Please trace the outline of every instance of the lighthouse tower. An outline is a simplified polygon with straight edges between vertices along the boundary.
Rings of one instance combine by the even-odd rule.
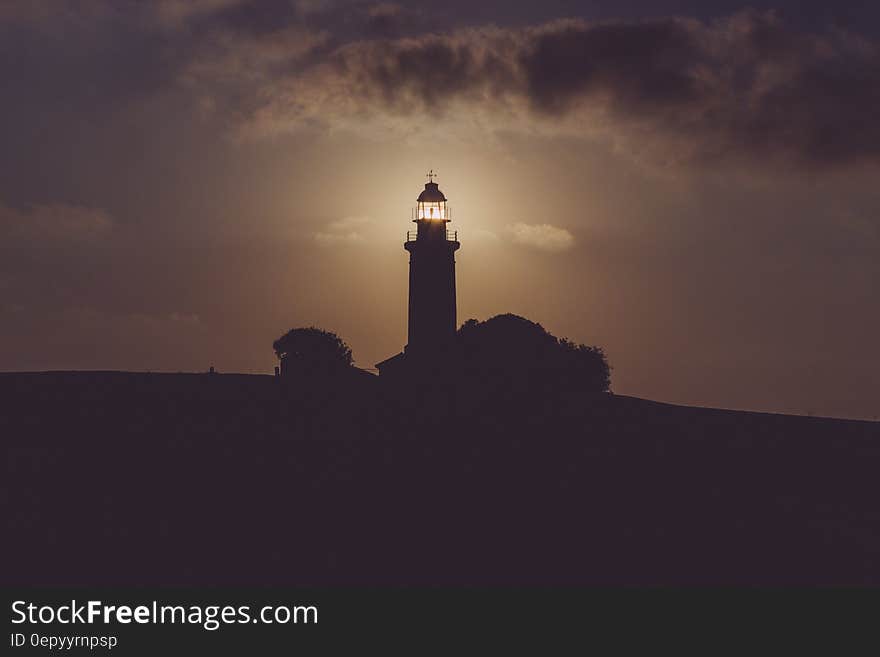
[[[424,189],[418,197],[413,220],[417,230],[408,233],[404,247],[410,254],[409,285],[408,340],[405,352],[417,357],[428,356],[444,349],[454,337],[457,326],[456,313],[455,252],[460,248],[456,233],[448,230],[447,224],[451,221],[446,198],[434,180],[434,173],[430,172]]]
[[[456,232],[448,229],[452,214],[447,205],[447,200],[435,181],[436,174],[432,171],[427,174],[428,181],[416,201],[412,217],[417,229],[408,232],[404,247],[410,254],[409,285],[408,340],[404,352],[377,364],[380,374],[397,370],[404,360],[414,363],[429,361],[442,355],[455,336],[457,325],[455,267],[455,253],[460,247]]]

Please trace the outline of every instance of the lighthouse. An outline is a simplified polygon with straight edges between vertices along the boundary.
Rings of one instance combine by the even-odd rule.
[[[424,188],[417,198],[412,217],[415,229],[407,232],[404,248],[409,253],[408,341],[403,352],[376,365],[381,375],[400,370],[405,361],[412,364],[428,363],[442,357],[454,339],[457,325],[455,263],[455,253],[460,247],[456,231],[450,230],[451,214],[446,198],[435,180],[436,175],[430,170]]]

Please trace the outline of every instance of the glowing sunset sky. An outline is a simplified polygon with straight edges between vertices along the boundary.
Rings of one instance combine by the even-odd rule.
[[[459,321],[511,311],[541,323],[554,334],[604,347],[612,364],[614,391],[678,403],[855,417],[880,415],[880,9],[803,2],[753,3],[750,11],[733,2],[371,2],[216,0],[137,2],[0,2],[0,131],[0,370],[82,369],[272,371],[272,341],[290,327],[314,324],[337,332],[352,346],[357,363],[366,367],[399,351],[406,340],[407,255],[401,245],[427,169],[437,170],[463,247],[457,254]]]

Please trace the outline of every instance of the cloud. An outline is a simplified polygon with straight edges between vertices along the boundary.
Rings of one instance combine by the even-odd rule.
[[[64,70],[67,77],[87,74],[61,68],[62,63],[85,61],[106,69],[99,85],[104,92],[137,97],[129,86],[139,85],[158,95],[169,85],[180,85],[198,100],[194,106],[222,116],[238,136],[261,138],[287,132],[344,129],[380,137],[390,132],[412,135],[444,122],[453,129],[485,134],[496,130],[605,139],[624,155],[660,166],[699,166],[711,161],[824,168],[880,161],[880,43],[837,29],[811,33],[790,26],[772,12],[744,11],[713,22],[677,17],[594,22],[573,18],[519,27],[475,26],[439,31],[419,12],[394,3],[265,0],[165,0],[155,3],[128,3],[97,0],[50,13],[39,3],[15,3],[0,12],[0,21],[50,24],[55,30],[10,31],[17,43],[37,39],[21,52],[40,53],[43,34],[63,34],[65,44],[79,44],[92,57],[60,57],[51,70]],[[66,101],[81,93],[97,107],[116,106],[90,97],[89,85],[64,89]]]
[[[322,245],[332,245],[348,243],[357,243],[365,241],[365,230],[372,222],[371,218],[364,216],[350,216],[329,223],[324,231],[316,232],[313,235],[316,242]]]
[[[804,165],[838,165],[880,159],[880,124],[873,118],[880,113],[880,56],[876,43],[842,32],[811,34],[791,30],[772,13],[745,12],[711,23],[679,18],[597,23],[569,19],[525,28],[473,28],[399,39],[377,39],[342,44],[306,68],[282,75],[261,90],[259,105],[240,115],[247,130],[259,135],[311,126],[373,129],[375,121],[412,128],[426,117],[477,120],[486,126],[611,138],[623,152],[664,164],[689,163],[724,159],[762,161],[768,158]]]
[[[221,11],[227,10],[242,4],[242,0],[158,0],[153,7],[157,19],[165,26],[171,28],[183,28],[187,22]]]
[[[417,11],[404,7],[396,3],[382,2],[366,7],[366,28],[369,32],[378,36],[391,37],[399,35],[408,30],[415,29],[419,24],[420,17]]]
[[[79,206],[60,204],[34,205],[22,211],[0,204],[0,235],[5,243],[49,244],[64,243],[90,243],[101,239],[110,233],[113,226],[113,220],[104,210]]]
[[[568,230],[548,224],[536,224],[514,223],[507,228],[513,242],[543,251],[550,252],[561,252],[574,247],[574,237]]]
[[[277,77],[277,69],[287,70],[328,40],[327,33],[310,31],[301,26],[292,25],[265,35],[244,35],[228,30],[218,30],[203,38],[198,48],[181,73],[181,79],[191,84],[197,84],[201,81],[212,83],[237,83],[271,81]]]

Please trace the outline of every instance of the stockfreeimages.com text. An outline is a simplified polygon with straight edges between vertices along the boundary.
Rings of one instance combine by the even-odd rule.
[[[262,623],[267,624],[316,624],[318,620],[318,611],[315,605],[273,606],[264,606],[254,613],[249,605],[232,606],[166,605],[154,601],[149,605],[112,605],[93,600],[82,603],[73,600],[68,604],[56,605],[38,605],[20,600],[12,603],[13,624],[78,624],[132,624],[196,624],[211,632],[226,624]]]

